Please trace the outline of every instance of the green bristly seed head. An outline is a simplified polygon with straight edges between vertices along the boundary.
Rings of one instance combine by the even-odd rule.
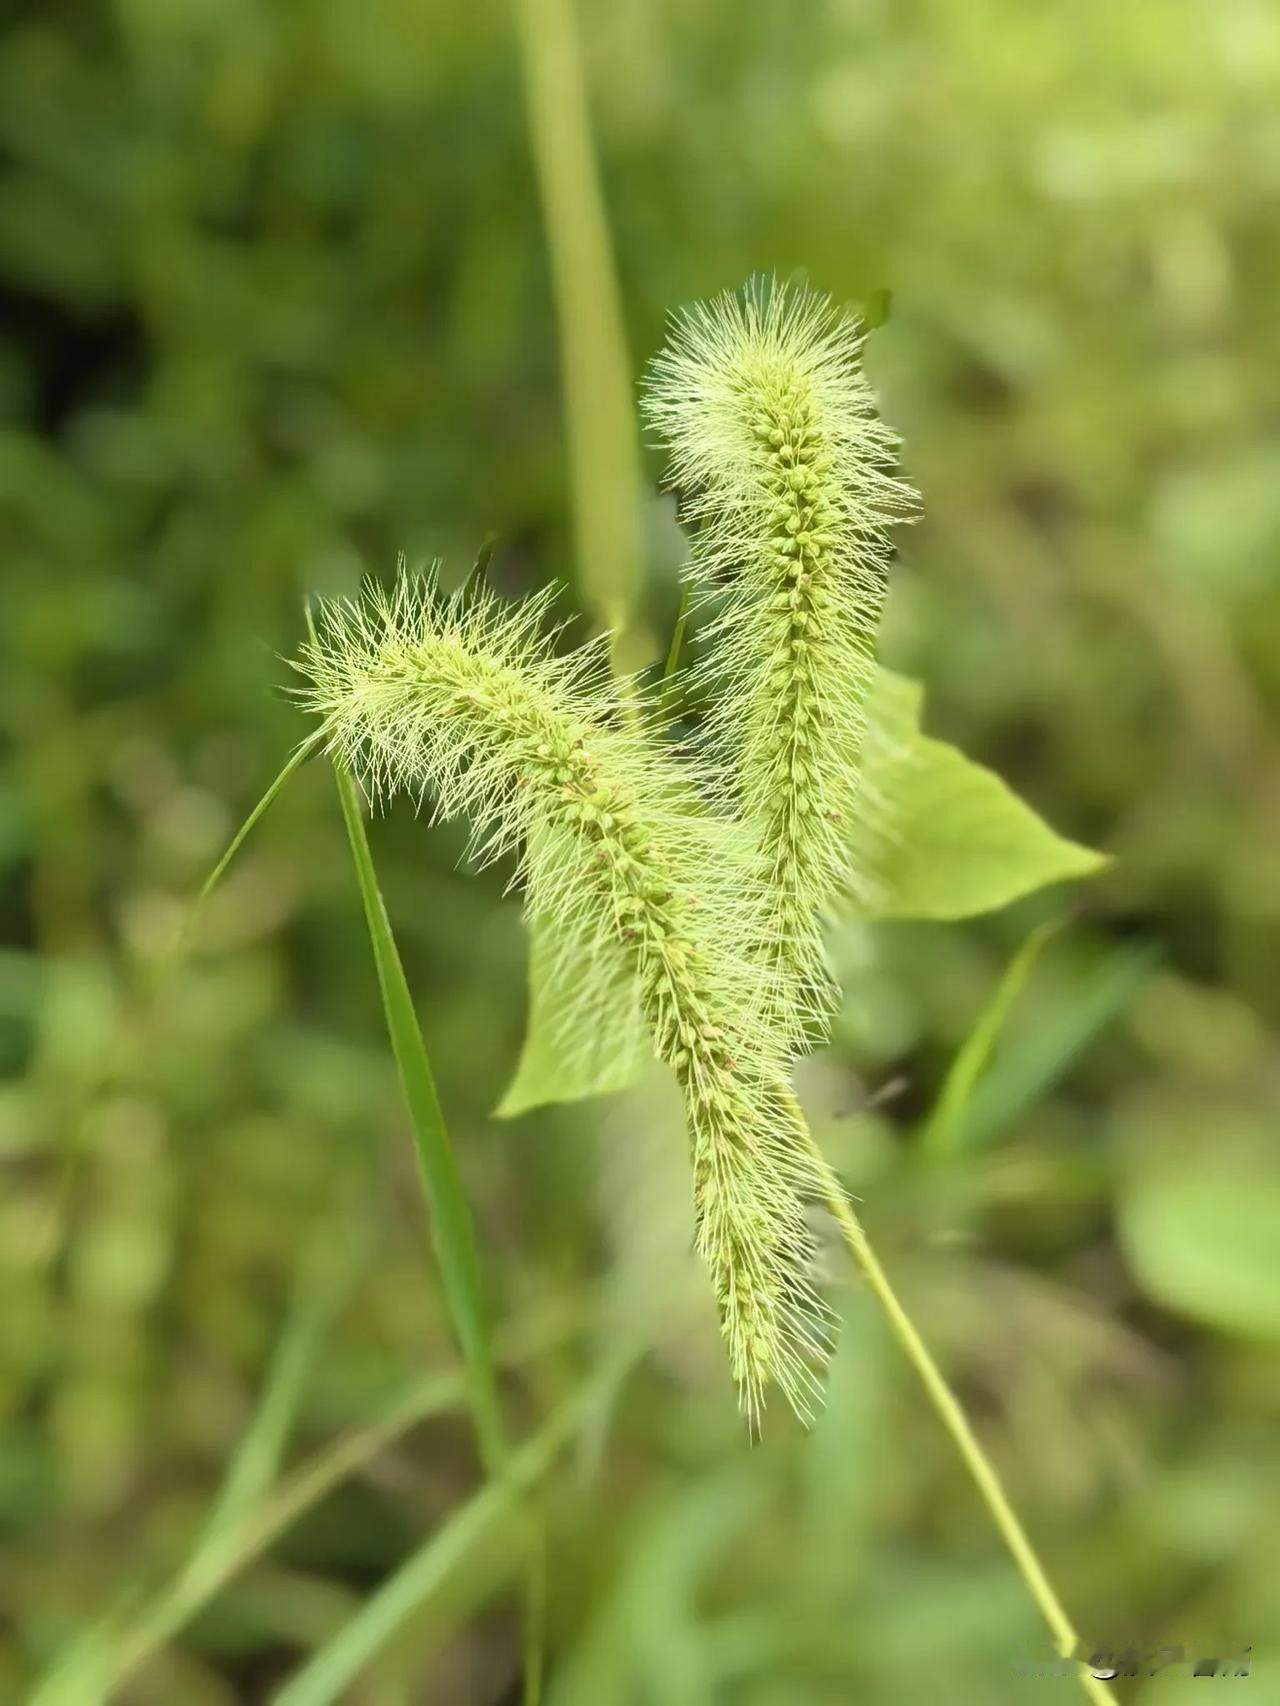
[[[832,998],[819,935],[824,907],[854,880],[846,856],[857,798],[863,715],[890,552],[888,527],[914,513],[914,495],[890,473],[897,440],[878,418],[860,365],[859,329],[826,299],[788,288],[751,287],[683,314],[651,371],[645,410],[670,447],[670,474],[696,527],[689,574],[698,596],[718,601],[701,666],[713,690],[708,765],[676,764],[646,712],[639,684],[610,682],[601,643],[558,656],[542,633],[550,593],[511,607],[482,588],[475,597],[442,599],[430,579],[327,608],[300,665],[333,754],[362,778],[373,800],[405,792],[473,825],[472,848],[486,859],[513,852],[529,911],[552,926],[558,954],[574,956],[578,1004],[564,1020],[567,1049],[590,1037],[593,1003],[618,977],[630,980],[655,1048],[680,1081],[692,1156],[697,1246],[711,1274],[732,1370],[753,1422],[771,1383],[805,1414],[825,1349],[825,1313],[811,1286],[812,1244],[804,1205],[827,1187],[787,1082],[791,1057],[823,1024]]]
[[[558,657],[540,634],[550,595],[511,607],[484,591],[472,601],[440,600],[432,583],[402,577],[395,591],[324,608],[315,644],[302,650],[306,702],[324,721],[331,752],[361,777],[374,800],[402,792],[432,799],[437,816],[468,818],[482,857],[516,852],[528,909],[548,915],[610,977],[621,971],[634,979],[656,1052],[675,1072],[682,1088],[692,1155],[697,1245],[711,1273],[733,1373],[753,1421],[770,1382],[804,1412],[824,1346],[823,1312],[807,1277],[812,1255],[804,1199],[818,1187],[786,1090],[789,1051],[775,1020],[781,997],[755,951],[768,916],[742,827],[717,818],[648,728],[622,713],[625,689],[607,681],[599,645]],[[584,1034],[591,1021],[589,993],[581,1017]]]
[[[889,526],[914,514],[916,496],[890,473],[898,440],[878,417],[862,367],[858,325],[826,298],[803,290],[757,283],[678,315],[668,344],[652,364],[645,393],[645,414],[669,449],[669,480],[680,492],[695,533],[688,573],[698,595],[723,601],[708,631],[702,667],[715,690],[710,728],[736,804],[755,828],[767,916],[757,955],[775,974],[780,1023],[797,1047],[822,1027],[832,996],[819,933],[823,908],[858,876],[848,868],[849,820],[856,806],[863,717],[890,554]]]

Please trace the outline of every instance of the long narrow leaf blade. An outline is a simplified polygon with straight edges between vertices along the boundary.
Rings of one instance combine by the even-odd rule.
[[[376,1419],[357,1428],[320,1450],[280,1481],[252,1508],[204,1538],[177,1574],[153,1596],[139,1604],[132,1594],[55,1660],[36,1684],[28,1706],[85,1706],[108,1699],[217,1595],[233,1577],[262,1556],[297,1520],[414,1426],[466,1403],[469,1391],[464,1372],[423,1375]],[[534,1318],[502,1332],[501,1361],[516,1364],[559,1344],[578,1324],[577,1311]]]
[[[377,1419],[322,1450],[274,1489],[260,1504],[204,1541],[172,1581],[139,1607],[129,1600],[57,1658],[33,1688],[28,1706],[85,1706],[107,1700],[219,1593],[231,1578],[267,1550],[280,1534],[342,1481],[414,1425],[465,1400],[466,1379],[455,1373],[423,1377],[405,1398]]]
[[[1082,979],[1077,990],[1061,998],[1042,1024],[1019,1040],[1019,1047],[996,1060],[975,1087],[966,1115],[963,1142],[966,1149],[979,1150],[995,1142],[1019,1117],[1046,1095],[1097,1037],[1126,1010],[1161,958],[1157,944],[1143,943],[1115,950]]]
[[[481,1284],[475,1234],[412,999],[378,884],[360,807],[351,777],[335,763],[334,770],[380,987],[387,1026],[407,1108],[447,1304],[469,1374],[475,1419],[481,1450],[490,1470],[503,1460],[503,1441],[488,1319]]]

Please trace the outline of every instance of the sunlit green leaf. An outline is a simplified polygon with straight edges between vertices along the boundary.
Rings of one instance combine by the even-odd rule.
[[[853,832],[854,910],[865,918],[956,919],[991,911],[1048,884],[1094,874],[1105,862],[1102,855],[1058,835],[996,775],[921,730],[922,688],[884,669],[877,674],[868,705],[868,731],[864,757],[862,808]]]

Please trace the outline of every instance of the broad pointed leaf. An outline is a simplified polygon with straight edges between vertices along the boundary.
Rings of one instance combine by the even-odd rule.
[[[853,913],[866,918],[953,920],[995,910],[1047,884],[1089,875],[1105,865],[1104,856],[1058,835],[995,774],[969,759],[951,745],[926,735],[921,728],[923,690],[918,684],[884,669],[878,671],[869,699],[861,807],[853,833]]]

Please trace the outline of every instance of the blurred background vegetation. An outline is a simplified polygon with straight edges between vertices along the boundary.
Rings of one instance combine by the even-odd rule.
[[[1120,1682],[1120,1699],[1279,1701],[1280,1457],[1280,1119],[1280,406],[1280,21],[1271,0],[975,1],[581,0],[580,23],[633,376],[676,305],[776,267],[858,303],[893,296],[868,358],[927,515],[903,542],[884,639],[885,660],[927,682],[927,725],[998,770],[1064,832],[1115,855],[1102,879],[964,925],[848,926],[834,944],[848,991],[835,1046],[804,1069],[804,1098],[902,1289],[963,1394],[1088,1638],[1254,1656],[1250,1680]],[[576,572],[559,347],[513,17],[499,0],[16,0],[0,48],[0,1075],[0,1699],[12,1699],[126,1592],[177,1578],[264,1390],[276,1408],[254,1438],[291,1467],[388,1418],[423,1374],[455,1367],[331,774],[317,763],[297,775],[214,896],[192,956],[165,986],[156,975],[193,891],[305,728],[284,692],[305,598],[441,554],[459,579],[492,529],[494,582],[513,593]],[[514,1422],[532,1425],[608,1344],[642,1351],[590,1441],[548,1482],[550,1699],[561,1704],[994,1703],[1075,1698],[1070,1683],[1018,1675],[1046,1647],[1033,1610],[909,1372],[833,1255],[844,1332],[825,1416],[807,1437],[779,1410],[755,1449],[745,1441],[690,1242],[683,1138],[665,1085],[502,1124],[491,1118],[524,1024],[524,951],[516,903],[457,867],[461,838],[400,812],[370,832],[479,1230]],[[262,1701],[478,1482],[463,1411],[389,1431],[137,1663],[120,1699],[187,1706]],[[520,1598],[504,1530],[377,1654],[349,1695],[370,1704],[517,1700]],[[1016,946],[1039,919],[1069,912],[1024,988],[947,1167],[921,1159],[918,1126]],[[673,619],[681,539],[647,457],[645,617],[659,651]]]

